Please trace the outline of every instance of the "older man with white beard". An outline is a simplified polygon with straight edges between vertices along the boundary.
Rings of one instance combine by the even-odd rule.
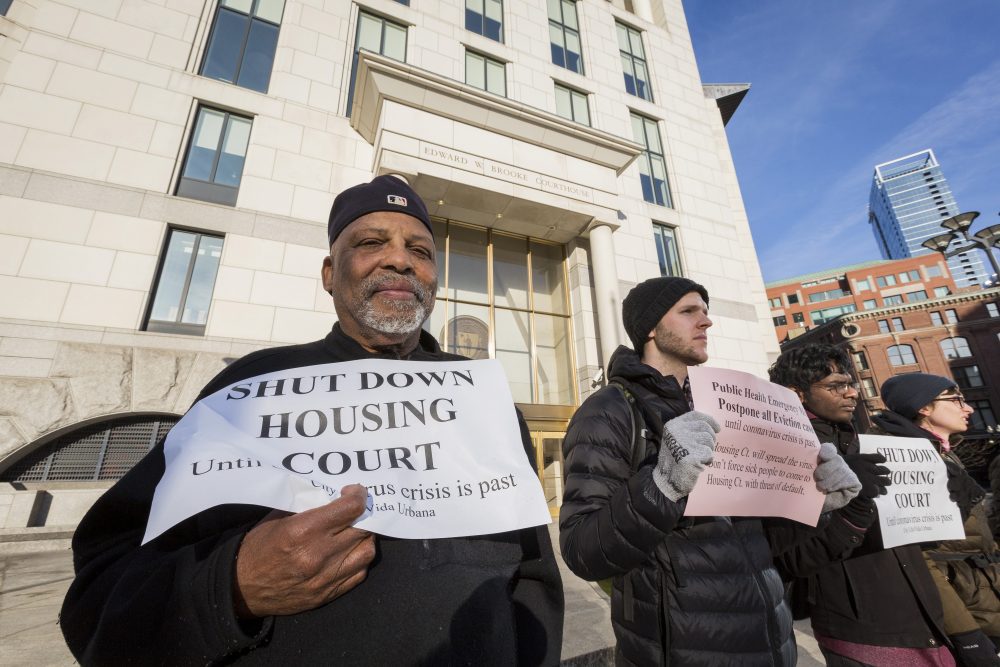
[[[140,547],[154,489],[164,470],[162,442],[93,506],[73,538],[76,578],[64,602],[60,623],[69,646],[81,664],[199,664],[224,662],[306,664],[558,664],[561,643],[563,608],[561,583],[545,527],[465,538],[405,540],[373,535],[350,525],[365,509],[366,492],[362,486],[346,486],[341,497],[325,506],[295,515],[254,506],[221,506],[202,512]],[[400,178],[382,176],[342,192],[334,202],[329,221],[330,253],[322,264],[323,287],[332,295],[339,320],[327,338],[312,343],[262,350],[234,362],[204,388],[199,399],[243,379],[290,368],[370,358],[435,362],[463,359],[443,351],[421,326],[433,309],[437,278],[435,246],[427,210],[417,194]],[[518,415],[523,444],[531,460],[527,427]]]

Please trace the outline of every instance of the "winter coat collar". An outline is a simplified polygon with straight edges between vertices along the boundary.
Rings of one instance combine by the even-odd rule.
[[[347,335],[338,321],[324,340],[324,345],[335,355],[349,359],[376,358],[416,360],[425,360],[432,357],[439,358],[442,354],[440,346],[434,337],[425,330],[421,330],[417,347],[408,354],[400,356],[390,353],[378,353],[367,350],[356,340]],[[462,358],[456,355],[456,359]]]
[[[609,363],[609,379],[620,379],[632,384],[640,386],[652,393],[667,399],[678,400],[688,400],[683,387],[673,375],[665,376],[656,369],[642,362],[640,356],[633,350],[625,346],[619,346],[612,356]]]
[[[952,444],[941,440],[936,434],[920,427],[912,421],[895,412],[887,409],[883,411],[881,415],[873,417],[873,422],[888,435],[919,438],[930,440],[939,450],[950,451]]]

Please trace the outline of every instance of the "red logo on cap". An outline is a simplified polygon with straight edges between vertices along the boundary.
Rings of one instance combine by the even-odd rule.
[[[397,195],[388,195],[387,198],[388,203],[391,204],[406,207],[407,205],[407,200],[405,197]]]

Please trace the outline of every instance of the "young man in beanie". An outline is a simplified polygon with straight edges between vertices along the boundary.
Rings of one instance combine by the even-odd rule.
[[[610,384],[588,398],[573,417],[564,442],[566,481],[560,516],[560,545],[565,561],[573,572],[589,581],[613,578],[611,613],[619,664],[654,665],[795,665],[796,653],[790,612],[784,601],[782,580],[772,564],[772,550],[759,519],[730,517],[683,517],[687,498],[702,470],[711,462],[719,426],[711,417],[692,409],[687,367],[707,362],[709,295],[703,286],[685,278],[663,277],[645,281],[632,289],[623,302],[623,322],[633,347],[619,347],[608,362]],[[831,510],[848,502],[856,492],[857,479],[839,457],[832,457],[822,465],[824,478],[837,481],[826,487]]]
[[[984,500],[986,493],[968,473],[951,446],[968,427],[968,418],[973,412],[953,379],[925,373],[911,373],[891,377],[881,386],[881,394],[886,410],[873,418],[876,427],[888,435],[926,440],[932,443],[945,464],[950,497],[959,507],[964,524],[965,539],[920,544],[942,601],[945,630],[949,636],[958,663],[964,667],[998,667],[1000,663],[997,652],[1000,641],[1000,595],[993,585],[1000,570],[1000,554],[987,518]]]
[[[93,506],[74,537],[76,577],[64,602],[60,621],[68,644],[81,664],[202,664],[206,663],[392,665],[425,664],[558,664],[561,646],[563,610],[561,583],[546,527],[464,538],[408,540],[373,535],[350,525],[365,509],[366,489],[352,485],[326,506],[292,515],[255,506],[220,506],[200,513],[140,547],[154,488],[165,470],[162,442]],[[204,388],[199,398],[244,379],[289,368],[362,359],[400,359],[429,362],[463,359],[444,352],[421,326],[433,309],[437,282],[436,252],[429,218],[422,200],[402,179],[382,176],[342,192],[335,200],[329,222],[330,250],[322,265],[322,283],[333,299],[339,320],[323,341],[257,351],[231,364]],[[518,416],[525,453],[532,451],[526,425]]]
[[[831,667],[918,665],[955,665],[944,626],[941,599],[917,544],[883,549],[877,516],[872,502],[859,497],[853,503],[857,508],[842,519],[856,528],[856,547],[845,560],[824,564],[823,554],[794,563],[784,563],[788,575],[801,577],[794,589],[805,598],[817,642]],[[770,380],[796,392],[809,414],[813,428],[822,443],[832,443],[850,464],[863,461],[852,419],[859,395],[848,358],[841,349],[825,344],[810,344],[783,352],[769,370]],[[866,486],[871,484],[871,473],[858,472]]]

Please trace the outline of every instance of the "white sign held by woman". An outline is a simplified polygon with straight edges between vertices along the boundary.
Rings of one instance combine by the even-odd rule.
[[[883,545],[886,549],[907,544],[932,541],[963,539],[965,534],[959,509],[956,503],[950,500],[947,484],[947,474],[944,462],[930,441],[918,438],[868,435],[860,435],[860,453],[879,453],[886,457],[885,466],[891,470],[891,483],[886,494],[875,498],[881,530]]]

